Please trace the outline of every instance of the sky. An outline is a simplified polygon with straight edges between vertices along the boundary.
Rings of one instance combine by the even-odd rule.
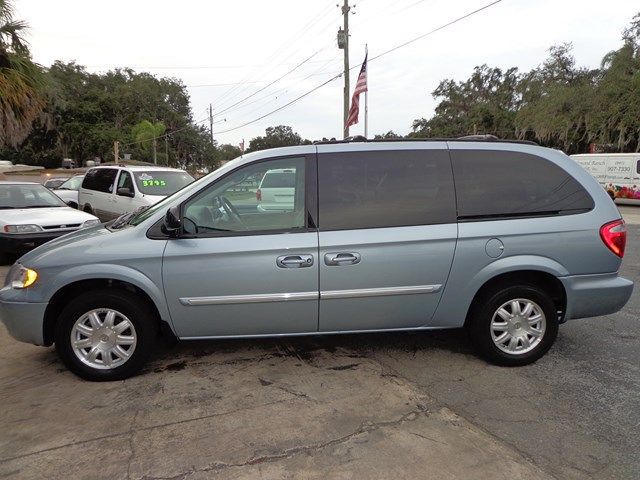
[[[315,90],[297,102],[258,121],[253,121],[283,106],[339,74],[343,68],[343,51],[337,48],[336,35],[343,18],[336,0],[179,0],[92,0],[14,0],[17,18],[29,22],[29,39],[33,60],[47,67],[57,60],[78,62],[92,72],[102,72],[121,66],[179,79],[187,86],[194,120],[208,126],[208,110],[211,103],[214,115],[214,136],[218,142],[236,144],[262,134],[268,126],[289,125],[304,138],[312,140],[342,136],[343,82],[342,76]],[[605,53],[620,47],[622,30],[640,10],[637,0],[502,0],[489,8],[404,47],[369,62],[368,73],[369,136],[391,130],[401,134],[410,133],[413,120],[432,116],[437,100],[430,95],[442,79],[466,80],[478,64],[527,71],[544,62],[550,46],[571,41],[578,66],[597,67]],[[371,58],[490,3],[493,0],[350,0],[350,51],[352,92],[367,43]],[[351,136],[364,134],[363,108],[359,123],[351,128]]]

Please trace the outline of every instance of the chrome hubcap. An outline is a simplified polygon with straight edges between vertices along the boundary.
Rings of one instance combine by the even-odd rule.
[[[116,310],[105,308],[92,310],[82,315],[75,323],[71,331],[70,338],[72,349],[79,360],[90,367],[98,369],[112,369],[122,365],[130,358],[136,348],[137,338],[134,326],[126,316]]]
[[[542,340],[546,327],[546,318],[541,307],[531,300],[518,298],[506,302],[497,309],[493,316],[491,323],[491,333],[494,344],[501,350],[507,353],[517,355],[527,353],[536,347]]]

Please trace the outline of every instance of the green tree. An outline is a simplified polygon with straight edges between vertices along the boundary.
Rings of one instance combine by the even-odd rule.
[[[391,130],[383,134],[376,134],[374,137],[375,140],[397,139],[399,139],[403,138],[403,136],[394,132],[394,131]]]
[[[281,125],[280,126],[268,127],[265,132],[265,136],[260,136],[256,137],[249,142],[249,147],[245,150],[249,152],[287,146],[292,146],[312,143],[308,140],[303,140],[301,136],[293,131],[292,127]]]
[[[547,146],[564,150],[569,153],[586,150],[588,144],[593,138],[591,123],[594,106],[594,88],[599,72],[576,67],[574,58],[571,53],[572,48],[571,44],[563,44],[549,48],[550,55],[543,65],[524,75],[520,83],[520,91],[522,95],[522,105],[516,116],[516,137],[535,140]]]
[[[517,91],[519,77],[517,68],[511,68],[505,71],[499,68],[490,68],[486,64],[475,68],[469,80],[459,82],[449,79],[441,81],[432,94],[434,98],[441,99],[435,110],[435,115],[429,119],[422,118],[414,121],[412,126],[413,132],[408,136],[417,137],[456,137],[476,133],[513,136],[515,132],[514,121],[520,98]]]
[[[9,0],[0,0],[0,147],[7,145],[15,147],[23,141],[31,132],[33,123],[40,115],[45,104],[45,100],[43,96],[44,80],[40,67],[31,61],[27,44],[23,36],[27,27],[26,22],[14,19],[14,14],[12,6]]]
[[[147,148],[152,147],[154,164],[157,164],[157,139],[164,134],[166,130],[166,126],[161,122],[153,123],[147,120],[143,120],[132,127],[132,133],[135,141],[143,146],[143,148]]]

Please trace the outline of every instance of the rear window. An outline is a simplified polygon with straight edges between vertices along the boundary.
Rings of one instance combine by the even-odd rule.
[[[549,161],[537,156],[518,152],[467,150],[463,151],[451,150],[451,156],[456,186],[459,219],[468,220],[492,217],[513,217],[581,213],[592,209],[594,205],[592,198],[580,184],[566,171]]]
[[[152,195],[167,196],[172,194],[194,181],[193,177],[186,172],[178,171],[135,171],[133,174],[139,191],[144,194]]]
[[[295,188],[296,176],[295,170],[285,172],[267,172],[263,178],[259,188]]]
[[[113,192],[113,186],[118,170],[110,168],[99,168],[95,169],[90,169],[85,176],[81,188],[108,193]]]
[[[321,154],[319,160],[319,222],[321,230],[338,230],[452,223],[456,221],[453,181],[448,153],[443,150],[420,150],[416,151],[382,151]]]

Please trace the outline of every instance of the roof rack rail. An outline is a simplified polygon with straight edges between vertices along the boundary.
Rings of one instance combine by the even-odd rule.
[[[313,144],[319,145],[326,144],[336,144],[360,142],[370,143],[389,142],[445,142],[452,141],[475,142],[485,142],[508,143],[533,145],[540,146],[535,141],[511,139],[502,139],[490,134],[482,135],[470,135],[453,138],[397,138],[375,139],[368,139],[363,136],[354,136],[341,140],[332,139],[328,140],[314,141]]]

